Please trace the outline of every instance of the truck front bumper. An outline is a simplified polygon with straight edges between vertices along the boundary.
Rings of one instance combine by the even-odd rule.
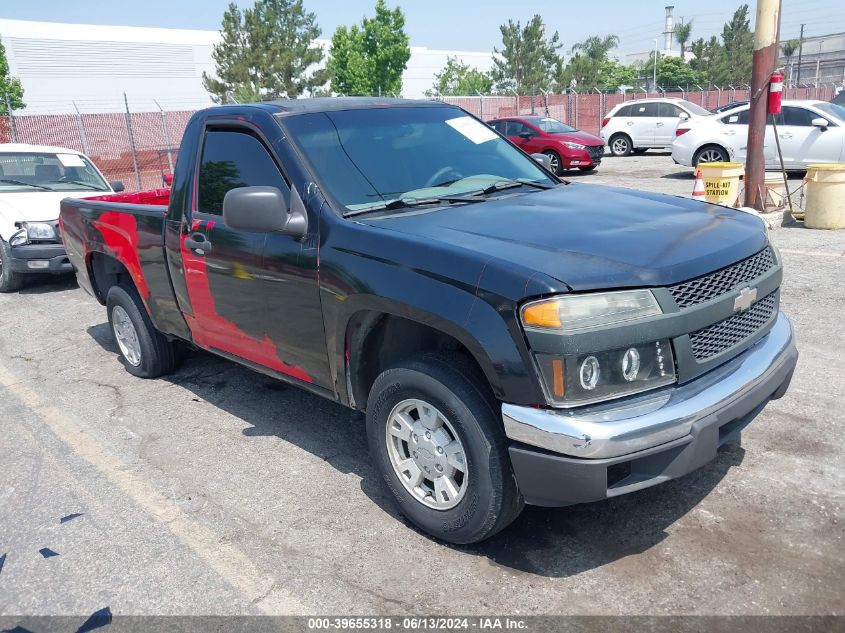
[[[752,347],[722,366],[686,384],[610,403],[569,410],[550,410],[503,404],[502,411],[506,435],[513,441],[509,449],[514,471],[521,491],[527,503],[536,505],[561,506],[598,500],[642,489],[686,474],[712,460],[720,446],[734,437],[762,410],[769,400],[780,398],[788,388],[798,357],[789,320],[781,312],[769,333]]]
[[[5,263],[12,271],[22,273],[68,273],[73,272],[73,267],[68,258],[63,243],[32,243],[18,246],[10,246],[10,261]]]

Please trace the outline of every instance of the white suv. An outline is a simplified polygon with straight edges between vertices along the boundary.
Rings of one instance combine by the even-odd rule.
[[[827,102],[803,100],[783,102],[781,113],[775,119],[785,169],[802,170],[810,163],[831,163],[845,160],[845,107]],[[707,120],[681,123],[677,128],[675,140],[672,145],[672,159],[678,164],[694,167],[703,162],[735,161],[745,163],[747,147],[749,105],[743,105],[718,114]],[[764,156],[767,169],[780,169],[773,126],[768,121],[764,143]]]
[[[713,114],[690,101],[674,98],[661,98],[659,99],[644,99],[624,102],[614,107],[603,120],[600,135],[614,156],[626,156],[633,152],[638,153],[644,152],[649,148],[669,148],[675,138],[675,129],[681,120],[688,121],[711,116]]]

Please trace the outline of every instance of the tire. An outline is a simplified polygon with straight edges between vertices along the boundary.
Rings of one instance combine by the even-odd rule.
[[[23,284],[24,279],[24,275],[20,273],[12,271],[10,266],[11,254],[10,246],[0,237],[0,293],[8,293],[20,289]]]
[[[558,153],[552,150],[547,150],[542,153],[549,158],[550,162],[550,170],[555,176],[560,176],[562,172],[562,162],[560,157]]]
[[[114,285],[108,292],[106,302],[109,326],[126,370],[133,375],[144,378],[155,378],[172,371],[176,366],[177,357],[175,344],[167,339],[155,329],[137,292],[132,288],[122,285]]]
[[[693,167],[697,167],[700,162],[725,162],[729,160],[728,152],[723,148],[717,145],[706,145],[697,150],[693,159]]]
[[[608,145],[609,150],[613,156],[622,157],[630,155],[633,149],[632,139],[626,134],[620,133],[616,133],[610,139]]]
[[[455,544],[470,544],[486,539],[510,524],[520,513],[524,504],[513,475],[502,425],[495,411],[495,402],[484,379],[474,366],[458,355],[427,354],[403,361],[376,377],[368,399],[366,422],[370,451],[383,478],[404,516],[420,529],[438,539]],[[436,468],[449,470],[451,464],[461,464],[465,471],[453,468],[451,480],[456,484],[447,495],[435,486]],[[400,464],[413,462],[420,482],[416,488],[408,480],[414,477],[409,471],[399,477]],[[413,427],[394,423],[403,414],[414,423]],[[427,413],[439,423],[422,426]],[[406,440],[398,438],[402,431],[392,432],[402,426]],[[427,496],[421,491],[426,488],[431,493]],[[403,462],[401,451],[407,452]],[[430,473],[434,478],[424,479]]]

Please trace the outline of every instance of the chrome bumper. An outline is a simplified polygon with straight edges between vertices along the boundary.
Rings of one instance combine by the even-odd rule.
[[[506,435],[512,440],[568,456],[593,459],[616,457],[655,447],[689,435],[693,426],[726,410],[734,411],[751,410],[770,399],[783,395],[779,390],[789,379],[797,361],[798,353],[788,318],[781,312],[770,332],[755,345],[727,363],[686,384],[629,398],[623,401],[567,410],[538,409],[508,404],[501,405]]]

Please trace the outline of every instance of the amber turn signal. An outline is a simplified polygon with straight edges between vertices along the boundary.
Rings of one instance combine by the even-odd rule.
[[[523,309],[522,316],[523,325],[530,326],[548,328],[557,328],[561,327],[560,315],[558,302],[554,300],[544,302],[539,302],[528,305]]]

